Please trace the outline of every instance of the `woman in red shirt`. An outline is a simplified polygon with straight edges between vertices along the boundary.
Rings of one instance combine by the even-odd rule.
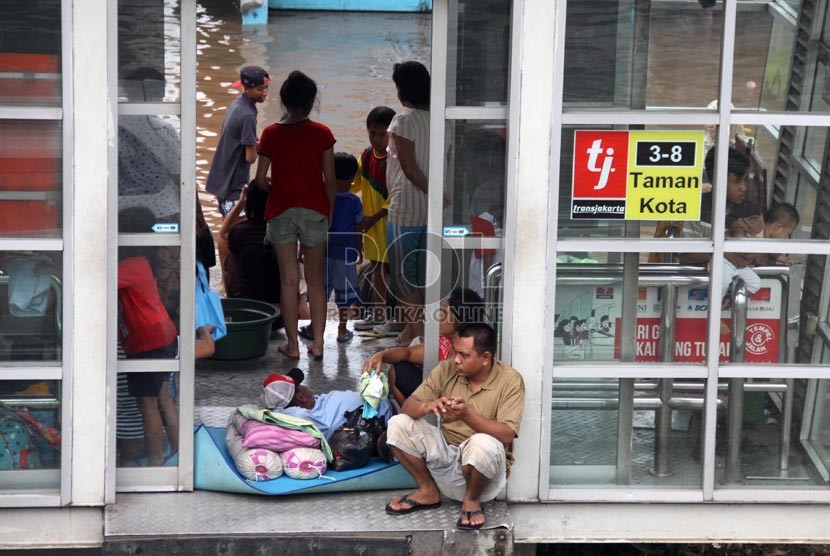
[[[279,122],[269,126],[263,131],[258,148],[256,185],[269,193],[265,217],[267,221],[266,241],[274,247],[278,261],[281,286],[281,306],[288,343],[278,348],[282,354],[292,359],[299,359],[299,345],[297,336],[299,272],[297,253],[297,241],[302,247],[311,313],[311,323],[314,339],[308,353],[315,358],[322,358],[326,308],[325,291],[325,254],[329,224],[336,191],[335,183],[333,147],[335,140],[329,128],[308,118],[318,94],[315,81],[299,71],[292,71],[280,88],[280,97],[285,113]],[[270,186],[266,177],[270,167],[271,173]]]

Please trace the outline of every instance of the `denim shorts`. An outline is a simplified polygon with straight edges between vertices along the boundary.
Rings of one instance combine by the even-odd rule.
[[[319,212],[301,207],[294,207],[285,211],[268,221],[267,225],[265,242],[275,246],[296,243],[298,240],[303,247],[313,248],[326,243],[329,225],[328,217]]]

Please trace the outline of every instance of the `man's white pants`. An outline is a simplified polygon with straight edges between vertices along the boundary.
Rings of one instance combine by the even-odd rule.
[[[480,496],[482,502],[493,500],[506,485],[506,458],[504,445],[494,437],[483,433],[476,433],[458,446],[448,445],[439,429],[422,419],[414,420],[403,413],[392,417],[388,423],[387,443],[408,454],[425,460],[428,470],[443,495],[453,500],[462,501],[466,488],[466,483],[462,471],[462,466],[471,465],[483,475],[491,480]]]

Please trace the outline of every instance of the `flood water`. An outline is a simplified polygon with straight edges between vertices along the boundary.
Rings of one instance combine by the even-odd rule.
[[[400,109],[391,75],[394,63],[410,59],[420,61],[429,67],[431,22],[431,14],[297,12],[270,11],[268,25],[242,26],[234,4],[224,1],[199,2],[197,30],[198,71],[197,76],[197,179],[206,219],[216,234],[221,224],[214,197],[203,190],[226,109],[241,92],[231,87],[243,65],[260,65],[270,73],[272,84],[268,99],[259,106],[258,132],[280,118],[279,86],[291,70],[300,69],[317,81],[319,92],[319,105],[311,117],[331,128],[337,141],[335,149],[357,155],[368,145],[364,119],[372,107],[380,105]]]

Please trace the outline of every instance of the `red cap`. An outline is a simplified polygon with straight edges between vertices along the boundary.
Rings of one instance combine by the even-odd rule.
[[[296,384],[293,378],[289,376],[278,373],[272,373],[263,381],[262,386],[265,387],[274,382],[280,381],[281,382],[288,382],[292,384]]]

